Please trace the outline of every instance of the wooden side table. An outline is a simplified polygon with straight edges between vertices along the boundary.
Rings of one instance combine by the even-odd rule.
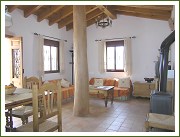
[[[154,82],[150,83],[144,82],[134,82],[134,87],[132,88],[134,88],[133,92],[133,96],[139,97],[137,96],[142,97],[148,97],[149,99],[151,91],[154,90],[155,90],[155,83]]]

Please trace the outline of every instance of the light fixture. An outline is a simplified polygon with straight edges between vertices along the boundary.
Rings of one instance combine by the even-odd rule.
[[[104,13],[102,17],[97,17],[99,18],[95,20],[97,21],[95,22],[97,27],[101,27],[104,28],[108,26],[112,26],[112,20],[108,17],[104,16],[106,15]]]
[[[10,14],[8,13],[8,9],[6,5],[5,10],[5,26],[8,27],[12,26],[13,22],[12,24],[12,18]]]

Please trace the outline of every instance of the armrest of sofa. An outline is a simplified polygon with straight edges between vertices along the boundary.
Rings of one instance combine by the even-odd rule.
[[[74,97],[74,85],[70,85],[69,87],[65,87],[61,86],[62,90],[62,99],[65,99]],[[54,80],[49,80],[48,82],[56,83],[60,80],[62,79],[56,79]]]

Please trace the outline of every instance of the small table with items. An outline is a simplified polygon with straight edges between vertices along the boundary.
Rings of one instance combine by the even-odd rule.
[[[114,86],[97,86],[89,85],[89,92],[91,93],[100,94],[104,94],[105,100],[105,107],[107,107],[108,99],[108,98],[111,93],[111,104],[113,104],[114,96]]]

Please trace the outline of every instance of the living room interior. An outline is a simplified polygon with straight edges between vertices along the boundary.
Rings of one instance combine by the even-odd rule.
[[[47,7],[35,4],[36,5],[26,4],[22,5],[20,4],[14,5],[10,3],[7,4],[8,12],[11,16],[12,24],[4,29],[6,37],[3,42],[10,46],[10,40],[14,37],[22,37],[22,63],[23,75],[28,77],[33,76],[37,77],[41,76],[44,83],[51,82],[56,82],[56,80],[64,80],[69,83],[68,89],[62,88],[62,96],[63,100],[62,107],[62,125],[64,132],[146,132],[145,122],[151,106],[150,101],[150,93],[152,90],[159,89],[159,83],[156,65],[160,59],[160,50],[162,42],[175,30],[175,9],[179,7],[173,2],[167,5],[141,4],[122,5],[117,1],[117,5],[113,4],[109,5],[102,3],[98,5],[84,4],[87,9],[91,10],[85,15],[87,17],[97,10],[96,17],[92,17],[93,21],[87,21],[86,34],[87,37],[85,41],[82,33],[78,35],[74,36],[75,31],[77,33],[81,31],[81,25],[84,26],[80,22],[76,24],[80,28],[75,30],[72,25],[75,20],[72,18],[73,14],[73,6],[69,5],[71,3],[63,4],[53,4],[57,7],[57,11],[69,12],[66,18],[51,24],[52,18],[50,14],[45,17],[40,19],[40,12],[37,11],[44,8],[47,11]],[[78,48],[74,49],[74,43],[79,44],[81,39],[88,46],[85,49],[87,53],[87,72],[88,76],[81,81],[88,79],[88,86],[98,84],[102,82],[102,86],[113,86],[114,93],[109,99],[107,104],[103,104],[106,97],[102,95],[93,94],[93,90],[89,95],[89,113],[86,119],[80,116],[73,116],[73,108],[75,97],[77,75],[82,75],[77,73],[77,69],[84,71],[80,62],[77,66],[73,54],[81,54],[83,51],[75,53]],[[60,50],[60,72],[52,73],[45,73],[40,76],[38,60],[39,56],[36,50],[35,40],[38,35],[48,39],[58,39],[63,46]],[[103,49],[102,43],[111,44],[113,40],[122,42],[125,46],[129,41],[131,49],[129,54],[130,60],[129,62],[122,59],[126,65],[122,63],[123,71],[113,71],[106,65],[108,60],[104,60],[104,56],[107,56],[107,52],[108,48]],[[180,116],[177,107],[179,102],[177,90],[175,86],[178,78],[174,75],[179,71],[176,64],[178,51],[174,41],[169,47],[168,60],[167,81],[167,89],[172,95],[172,107],[173,111],[171,115]],[[10,63],[8,64],[2,60],[3,67],[3,71],[6,75],[2,85],[7,85],[11,83],[10,70]],[[108,26],[103,27],[97,24],[99,18],[104,15],[107,16],[110,21]],[[10,61],[10,56],[9,47],[3,47],[2,59],[5,58]],[[158,130],[154,128],[151,132],[165,132],[170,135],[172,134],[171,130]],[[14,122],[16,126],[21,125],[21,120],[15,118]],[[125,87],[119,87],[120,78]],[[153,78],[152,82],[145,81],[145,78]],[[72,19],[70,22],[65,25],[68,19]],[[173,133],[178,133],[177,127]],[[71,125],[66,123],[74,121]],[[75,41],[76,37],[80,41]],[[58,24],[59,21],[64,25]],[[113,103],[110,101],[114,98]],[[106,55],[103,54],[106,50]],[[34,119],[31,116],[30,120]],[[113,8],[116,9],[111,12]],[[136,116],[134,118],[133,112]],[[128,8],[130,11],[126,11]],[[61,62],[63,57],[63,63]]]

